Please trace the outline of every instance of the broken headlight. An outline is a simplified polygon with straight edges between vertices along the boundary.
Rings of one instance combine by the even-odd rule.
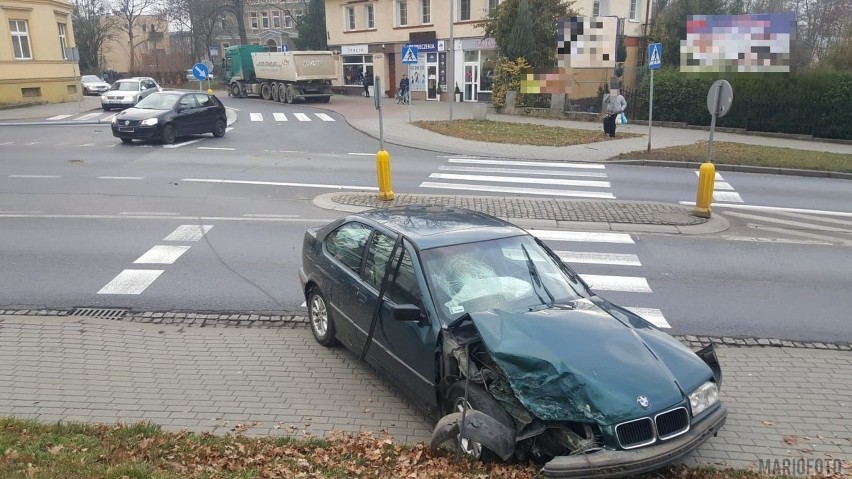
[[[690,394],[689,397],[690,405],[693,417],[697,416],[708,409],[709,407],[718,402],[718,389],[715,383],[707,381]]]

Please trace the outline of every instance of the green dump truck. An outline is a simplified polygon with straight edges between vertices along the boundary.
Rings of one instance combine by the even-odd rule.
[[[264,99],[290,103],[298,101],[313,101],[328,102],[332,96],[331,81],[337,78],[336,62],[332,51],[313,51],[269,52],[261,45],[238,45],[227,48],[223,60],[224,79],[229,89],[229,96],[242,97],[257,95]]]

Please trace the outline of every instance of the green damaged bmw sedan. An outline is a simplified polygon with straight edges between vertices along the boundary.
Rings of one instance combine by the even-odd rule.
[[[543,242],[521,228],[491,216],[462,209],[439,206],[416,205],[373,210],[351,215],[305,233],[300,274],[313,335],[322,346],[341,343],[383,374],[411,399],[429,407],[436,420],[430,447],[447,446],[485,461],[531,461],[541,465],[541,477],[556,478],[629,476],[657,469],[680,459],[714,436],[726,421],[727,409],[720,400],[721,370],[712,345],[695,353],[639,316],[600,297]]]

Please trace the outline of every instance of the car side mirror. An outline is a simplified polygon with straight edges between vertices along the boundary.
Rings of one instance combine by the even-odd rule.
[[[415,305],[411,304],[406,304],[402,305],[394,306],[392,314],[395,321],[406,322],[421,322],[424,318],[421,309]]]

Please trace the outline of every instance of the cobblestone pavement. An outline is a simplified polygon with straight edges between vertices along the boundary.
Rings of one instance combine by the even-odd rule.
[[[33,418],[43,421],[130,422],[145,420],[162,425],[167,430],[205,431],[222,434],[241,431],[247,435],[323,436],[330,431],[387,431],[403,444],[426,441],[431,433],[431,420],[402,398],[395,389],[343,348],[327,349],[315,343],[308,329],[297,321],[280,328],[199,327],[64,317],[0,316],[0,406],[0,415]],[[685,463],[757,468],[760,461],[792,459],[852,460],[852,351],[807,348],[719,346],[718,350],[724,373],[722,396],[729,408],[728,421],[722,432],[686,459]]]

